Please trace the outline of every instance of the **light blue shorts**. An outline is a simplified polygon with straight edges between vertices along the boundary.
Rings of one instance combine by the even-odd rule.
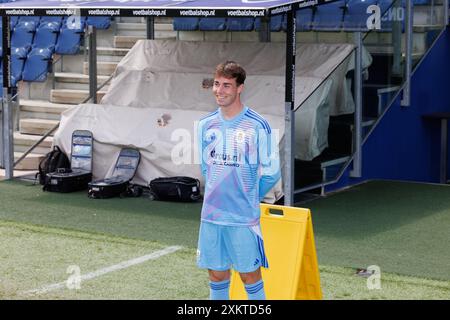
[[[260,266],[268,268],[267,260],[265,255],[263,242],[260,236],[259,226],[248,227],[246,226],[228,226],[215,224],[202,221],[200,227],[197,254],[197,263],[199,267],[216,271],[224,271],[233,268],[236,272],[245,273],[256,271]]]

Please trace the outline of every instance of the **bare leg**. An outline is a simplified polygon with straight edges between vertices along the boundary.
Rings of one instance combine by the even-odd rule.
[[[208,270],[209,276],[210,281],[217,282],[223,281],[229,279],[230,277],[230,272],[229,270],[223,271]]]
[[[258,268],[258,269],[252,272],[246,273],[240,273],[241,280],[242,280],[244,284],[252,284],[257,282],[261,280],[262,278],[260,268]]]

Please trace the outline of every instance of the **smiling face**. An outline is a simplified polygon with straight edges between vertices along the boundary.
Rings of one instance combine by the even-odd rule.
[[[214,79],[213,89],[213,93],[215,97],[217,103],[220,107],[225,108],[232,106],[240,106],[240,94],[243,89],[243,84],[238,85],[235,78],[228,79],[222,76],[216,76]]]

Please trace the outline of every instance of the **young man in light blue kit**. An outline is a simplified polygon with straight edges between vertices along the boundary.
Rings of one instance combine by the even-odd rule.
[[[228,61],[217,66],[214,74],[213,93],[219,108],[214,112],[201,119],[198,128],[199,148],[201,152],[201,167],[206,183],[199,235],[197,263],[200,268],[208,269],[210,284],[210,300],[229,300],[230,268],[238,271],[244,284],[249,299],[259,300],[266,299],[260,267],[268,268],[260,227],[260,210],[259,203],[280,178],[280,166],[277,145],[278,141],[272,141],[272,130],[267,121],[254,111],[241,103],[240,95],[244,88],[246,73],[242,67],[233,61]]]

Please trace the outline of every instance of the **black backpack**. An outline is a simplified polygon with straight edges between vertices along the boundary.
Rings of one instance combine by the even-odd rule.
[[[46,154],[46,156],[40,161],[38,169],[39,172],[36,175],[36,180],[39,175],[39,183],[45,186],[47,173],[55,172],[58,169],[70,169],[70,161],[66,155],[58,146],[54,146],[52,151]]]
[[[201,198],[200,191],[200,180],[190,177],[180,176],[176,176],[174,177],[167,177],[157,178],[150,181],[149,185],[151,192],[151,197],[155,200],[170,201],[193,202],[197,201]]]

